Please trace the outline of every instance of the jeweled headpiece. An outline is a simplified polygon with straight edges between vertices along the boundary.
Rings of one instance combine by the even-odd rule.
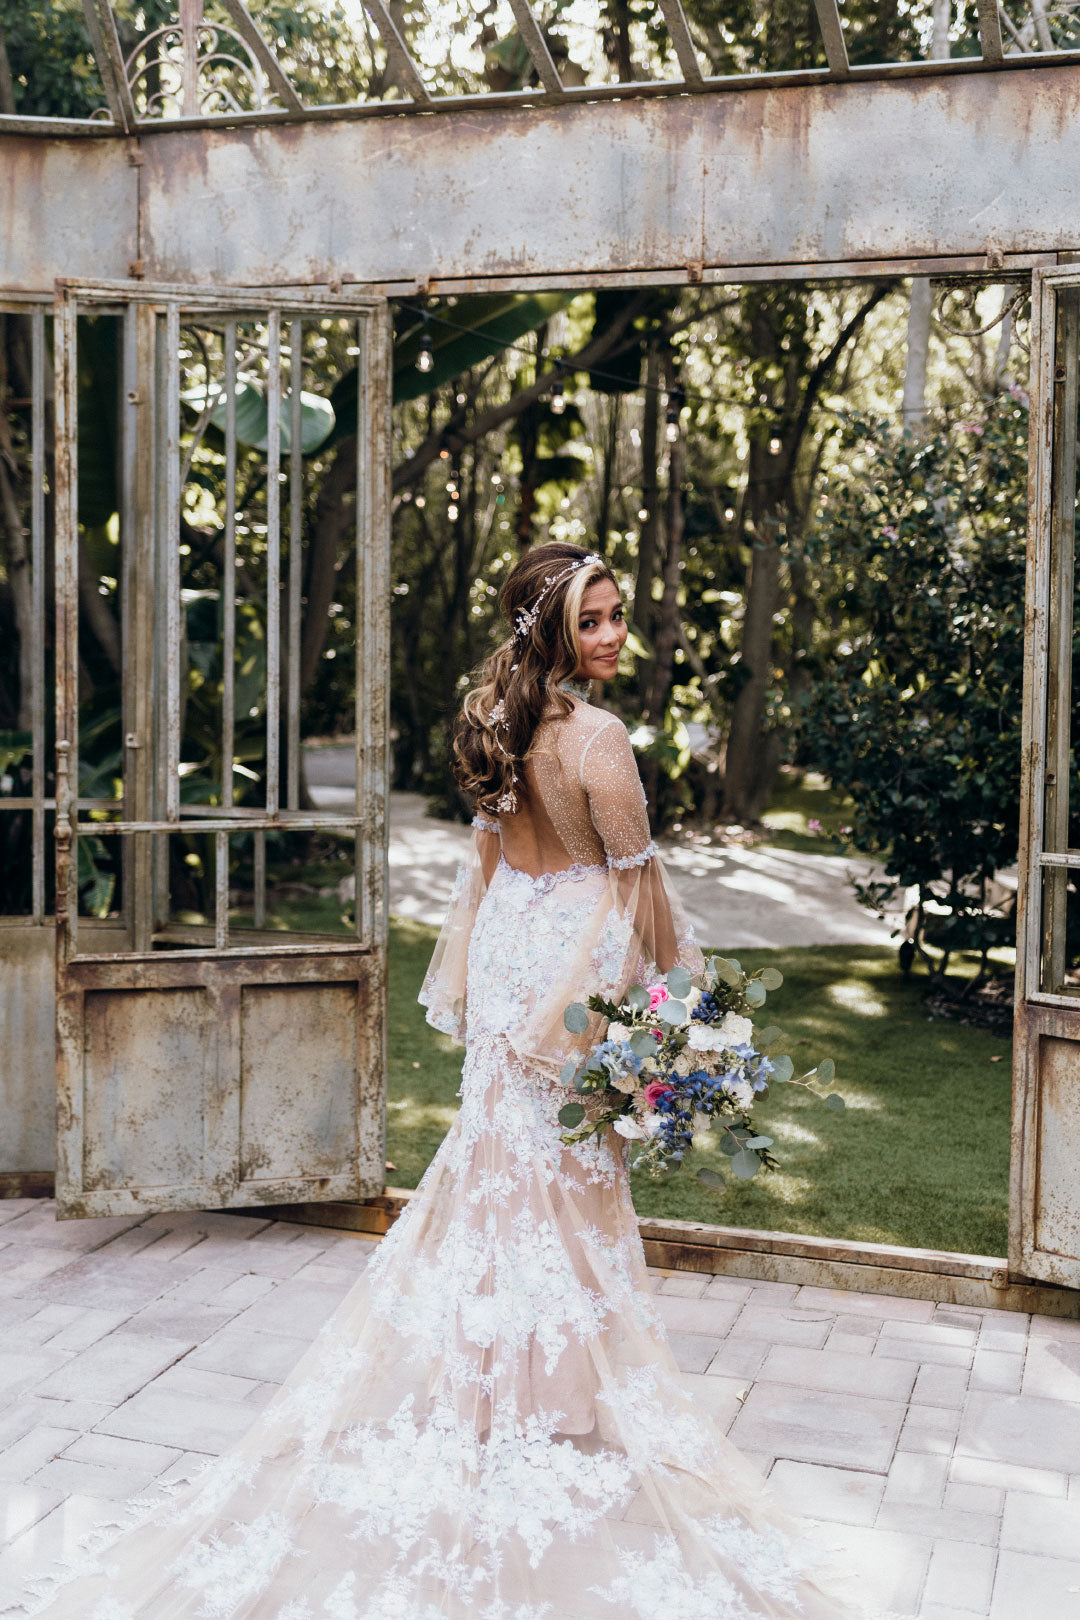
[[[605,560],[600,554],[592,553],[574,560],[558,573],[546,576],[544,586],[531,608],[522,610],[515,615],[514,624],[514,639],[524,640],[530,633],[538,617],[543,602],[552,589],[571,575],[587,565],[607,566]]]

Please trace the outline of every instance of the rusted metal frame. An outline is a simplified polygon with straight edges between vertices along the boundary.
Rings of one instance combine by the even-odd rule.
[[[39,308],[30,314],[31,338],[31,518],[32,618],[37,642],[32,650],[31,690],[32,740],[32,916],[35,922],[45,921],[45,739],[46,551],[45,520],[45,314]]]
[[[1078,371],[1080,367],[1080,325],[1075,294],[1069,288],[1055,297],[1054,352],[1054,383],[1052,388],[1050,542],[1047,563],[1049,579],[1047,638],[1046,743],[1040,796],[1043,804],[1042,845],[1055,852],[1067,847],[1069,817],[1076,510]],[[1039,989],[1060,994],[1066,964],[1067,872],[1059,866],[1042,874],[1042,929]]]
[[[55,409],[55,592],[54,655],[56,678],[56,877],[55,890],[58,960],[62,965],[76,951],[78,935],[77,862],[74,827],[78,777],[78,614],[77,569],[78,562],[77,459],[77,299],[58,291],[54,315]]]
[[[274,816],[259,814],[241,821],[233,814],[225,815],[219,811],[197,820],[162,821],[158,820],[78,822],[78,829],[82,834],[98,836],[129,835],[143,831],[164,835],[175,833],[198,835],[227,831],[233,835],[253,831],[300,831],[340,827],[344,830],[364,824],[360,816],[343,816],[316,812],[279,813]]]
[[[299,808],[300,769],[300,706],[301,600],[303,549],[302,360],[303,329],[301,319],[293,318],[289,326],[290,364],[289,547],[288,572],[286,678],[286,808],[294,811]]]
[[[542,31],[533,13],[528,0],[510,0],[510,4],[519,32],[543,87],[549,96],[562,98],[564,88]]]
[[[268,313],[267,430],[267,455],[266,622],[266,805],[268,813],[275,814],[279,810],[280,718],[280,663],[281,641],[280,610],[281,558],[280,541],[280,430],[281,382],[281,314],[274,306]]]
[[[349,318],[358,310],[383,307],[383,299],[358,293],[342,299],[340,308],[327,294],[326,289],[305,291],[267,289],[260,295],[249,288],[242,289],[228,288],[229,298],[224,299],[221,290],[210,285],[181,282],[156,282],[149,284],[113,279],[61,278],[58,285],[62,290],[78,296],[81,302],[94,305],[99,312],[107,312],[111,304],[119,314],[128,303],[146,303],[156,307],[169,300],[178,301],[187,312],[206,310],[220,315],[226,307],[230,318],[239,321],[267,321],[270,308],[281,316],[295,313],[307,317],[316,314]],[[28,301],[40,302],[41,294],[26,294]],[[5,301],[14,295],[4,292]]]
[[[419,69],[383,0],[364,0],[365,6],[375,24],[386,51],[388,60],[398,81],[411,97],[414,105],[429,107],[434,104],[420,73]]]
[[[136,118],[134,104],[127,79],[114,16],[109,0],[83,0],[83,10],[95,58],[113,122],[127,135],[135,130]]]
[[[813,0],[831,77],[847,77],[851,71],[837,0]]]
[[[168,723],[167,679],[168,649],[163,605],[169,593],[169,499],[165,447],[169,365],[165,322],[160,299],[153,301],[153,396],[150,439],[153,470],[153,565],[154,608],[152,617],[153,755],[151,778],[153,817],[159,820],[166,819],[168,773],[165,740]],[[155,930],[168,922],[171,906],[168,840],[156,836],[152,841],[152,919]]]
[[[227,809],[233,808],[234,792],[233,774],[235,747],[235,674],[236,468],[237,446],[236,419],[237,355],[237,324],[235,320],[225,322],[224,342],[225,400],[225,519],[223,549],[222,611],[223,618],[222,737],[222,806]]]
[[[303,103],[276,55],[241,0],[221,0],[232,21],[236,30],[265,74],[274,91],[289,110],[299,113],[304,111]]]
[[[509,111],[550,106],[553,99],[544,91],[534,90],[484,93],[470,96],[428,96],[423,100],[333,104],[305,107],[302,115],[274,110],[209,114],[191,118],[164,118],[140,124],[140,136],[186,129],[238,128],[302,122],[341,122],[432,113],[444,114]],[[681,80],[633,81],[599,85],[563,86],[559,98],[563,104],[639,100],[696,94],[727,94],[834,83],[837,76],[830,68],[817,67],[750,74],[706,76],[698,86]],[[1000,62],[989,62],[980,56],[850,65],[845,77],[848,82],[879,82],[1056,67],[1080,61],[1079,50],[1006,55]],[[110,126],[96,125],[87,129],[74,120],[71,134],[110,135]],[[0,136],[9,121],[0,115]],[[58,127],[48,133],[59,134],[67,132]]]
[[[140,685],[145,688],[147,671],[139,659],[139,632],[141,568],[137,562],[138,474],[139,465],[138,418],[139,387],[136,321],[139,311],[132,305],[121,316],[121,390],[117,408],[120,417],[119,578],[121,658],[121,769],[124,818],[137,821],[144,812],[138,802],[138,780],[144,742],[136,716]],[[140,851],[137,842],[122,846],[122,881],[123,917],[134,944],[137,933],[145,942],[147,917],[140,931],[136,895],[143,896],[135,874]]]
[[[1058,852],[1040,852],[1037,858],[1038,864],[1044,868],[1060,868],[1075,869],[1080,868],[1080,851],[1073,850]]]
[[[688,88],[699,89],[703,87],[703,75],[683,9],[681,0],[659,0],[660,8],[684,81]]]
[[[180,796],[182,615],[180,554],[180,377],[179,367],[180,304],[171,299],[166,306],[166,347],[164,475],[166,508],[164,529],[166,594],[166,820],[177,821],[180,815]]]
[[[977,0],[978,27],[982,57],[983,61],[991,65],[1001,65],[1005,58],[999,11],[999,0]]]

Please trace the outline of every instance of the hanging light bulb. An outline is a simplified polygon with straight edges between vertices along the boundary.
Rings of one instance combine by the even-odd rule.
[[[566,404],[564,386],[561,380],[557,379],[551,386],[550,407],[552,414],[561,415],[565,412]]]
[[[769,450],[771,454],[776,455],[780,453],[782,446],[781,441],[779,437],[773,436],[769,442]]]
[[[421,334],[418,356],[416,362],[416,368],[423,373],[429,373],[433,370],[434,362],[432,340],[429,332],[425,331]]]

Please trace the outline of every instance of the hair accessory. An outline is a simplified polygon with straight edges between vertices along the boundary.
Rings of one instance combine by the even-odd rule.
[[[599,553],[591,553],[582,558],[576,559],[565,568],[556,574],[545,576],[544,586],[532,607],[517,614],[514,621],[514,639],[525,639],[530,633],[538,617],[543,601],[554,587],[583,567],[590,565],[607,566],[605,559]]]

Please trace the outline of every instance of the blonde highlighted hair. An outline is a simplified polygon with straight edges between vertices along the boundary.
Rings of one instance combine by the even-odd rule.
[[[457,781],[479,810],[492,814],[513,811],[525,791],[521,768],[543,715],[570,713],[572,700],[558,689],[561,682],[573,676],[580,662],[579,616],[585,592],[603,578],[618,584],[608,564],[596,554],[567,542],[551,542],[530,549],[511,569],[500,592],[500,607],[513,632],[480,667],[456,721],[451,764]]]

